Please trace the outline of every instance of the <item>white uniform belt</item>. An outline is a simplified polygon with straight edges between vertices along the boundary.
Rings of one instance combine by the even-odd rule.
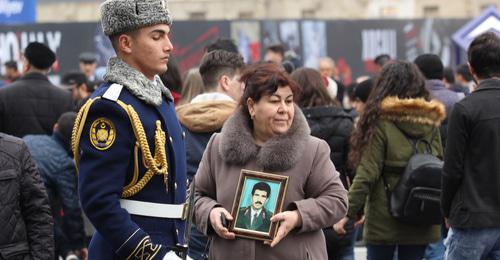
[[[127,210],[129,214],[136,215],[154,217],[162,218],[179,219],[186,219],[188,204],[167,204],[155,203],[139,201],[124,199],[120,199],[120,203],[121,207]]]

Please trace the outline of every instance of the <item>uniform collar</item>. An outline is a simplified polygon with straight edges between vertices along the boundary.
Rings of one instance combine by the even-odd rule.
[[[255,210],[251,207],[253,206],[250,206],[251,214],[253,217],[256,213],[258,217],[258,214],[259,216],[262,210],[262,208],[258,210]]]
[[[162,103],[162,96],[165,96],[168,100],[173,101],[173,98],[170,92],[163,84],[157,75],[152,82],[141,73],[133,68],[118,57],[114,57],[109,59],[107,70],[104,76],[105,81],[117,83],[122,85],[130,91],[134,96],[148,104],[158,106]]]

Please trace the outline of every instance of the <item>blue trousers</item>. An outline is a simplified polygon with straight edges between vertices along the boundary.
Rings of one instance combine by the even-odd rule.
[[[425,259],[428,260],[442,260],[444,259],[445,251],[444,240],[447,236],[447,232],[448,232],[445,226],[445,224],[441,224],[441,237],[439,241],[435,243],[429,244],[426,250],[425,255]]]
[[[446,248],[445,259],[454,260],[469,260],[492,259],[496,260],[500,258],[500,228],[488,228],[468,229],[450,228],[447,239],[445,241]]]

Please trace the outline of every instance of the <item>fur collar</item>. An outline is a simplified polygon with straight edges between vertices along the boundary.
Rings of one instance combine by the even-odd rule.
[[[417,123],[431,125],[438,127],[443,119],[445,118],[445,108],[443,104],[436,100],[428,101],[422,98],[408,99],[400,99],[397,97],[386,97],[381,103],[381,117],[390,121],[407,122]]]
[[[174,100],[170,92],[163,84],[159,77],[156,75],[154,81],[149,80],[140,72],[130,66],[118,57],[114,57],[109,59],[107,70],[104,76],[105,81],[117,83],[122,85],[131,92],[134,96],[150,105],[160,106],[162,102],[162,95],[171,101]]]
[[[306,144],[310,133],[310,129],[306,120],[302,112],[298,106],[295,106],[295,110],[294,119],[292,125],[287,133],[283,135],[275,137],[269,140],[261,147],[256,144],[253,135],[253,131],[250,117],[242,111],[241,107],[237,108],[234,114],[227,120],[222,129],[219,150],[222,158],[227,164],[243,165],[247,163],[251,160],[255,160],[257,164],[265,171],[276,172],[285,171],[293,167],[300,158],[300,155]]]

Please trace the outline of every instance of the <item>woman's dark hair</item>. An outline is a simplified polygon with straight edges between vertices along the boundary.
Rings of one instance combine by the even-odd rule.
[[[301,95],[296,97],[297,104],[301,107],[331,106],[337,106],[337,103],[330,96],[327,90],[324,82],[320,73],[314,69],[308,68],[300,68],[292,73],[291,77],[301,88]]]
[[[351,149],[349,153],[349,165],[351,169],[355,170],[358,165],[364,150],[371,140],[375,131],[375,125],[380,113],[380,105],[383,99],[390,96],[394,96],[401,99],[418,98],[423,98],[430,101],[430,94],[425,85],[425,79],[417,67],[413,63],[404,61],[399,61],[394,63],[386,64],[382,70],[366,103],[365,109],[361,115],[357,126],[350,138],[351,145]]]
[[[173,59],[169,59],[168,62],[167,66],[168,70],[163,73],[159,75],[161,80],[166,87],[170,90],[176,92],[180,94],[182,91],[182,79],[180,73],[179,68],[175,60]]]
[[[245,88],[242,96],[240,102],[243,112],[249,115],[247,104],[247,99],[251,98],[254,102],[258,102],[263,96],[271,95],[277,91],[278,87],[282,87],[289,86],[294,95],[298,95],[300,90],[298,86],[283,69],[281,66],[273,63],[260,63],[251,65],[244,70],[239,80],[245,84]]]

